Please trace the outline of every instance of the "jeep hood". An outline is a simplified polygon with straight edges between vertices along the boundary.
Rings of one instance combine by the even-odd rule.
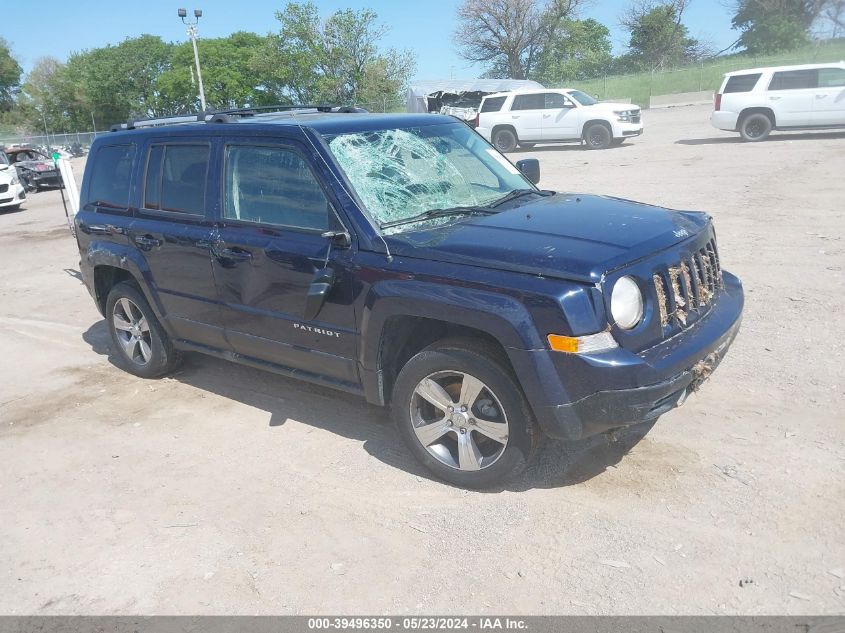
[[[488,216],[475,216],[449,225],[386,236],[391,252],[396,255],[505,270],[592,283],[599,282],[604,274],[687,240],[708,227],[711,218],[703,212],[677,211],[610,197],[559,193]]]

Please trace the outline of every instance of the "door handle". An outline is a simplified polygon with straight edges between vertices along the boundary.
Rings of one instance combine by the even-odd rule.
[[[769,99],[773,101],[779,100],[782,97],[776,96],[770,96]]]
[[[825,98],[829,95],[826,94],[818,94],[814,96],[816,96],[816,99],[820,99]]]
[[[543,118],[549,118],[552,116],[549,114],[545,114],[544,113]]]
[[[158,239],[151,236],[145,235],[139,235],[134,238],[135,243],[140,247],[149,249],[150,248],[161,246],[162,241]]]
[[[222,259],[236,260],[243,261],[252,259],[252,253],[249,251],[235,247],[231,248],[214,248],[214,253],[217,258]]]
[[[516,119],[520,118],[520,115],[512,115],[512,119]]]

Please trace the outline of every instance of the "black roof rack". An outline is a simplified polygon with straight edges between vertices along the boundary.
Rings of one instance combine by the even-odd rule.
[[[131,119],[125,123],[112,125],[110,131],[132,130],[138,128],[201,122],[210,123],[229,123],[244,117],[249,117],[261,114],[293,114],[299,111],[308,111],[346,113],[367,113],[366,109],[354,106],[343,106],[327,104],[319,104],[315,105],[275,105],[216,110],[189,114],[139,119]]]

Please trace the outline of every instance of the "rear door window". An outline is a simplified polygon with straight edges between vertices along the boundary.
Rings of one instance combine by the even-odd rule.
[[[132,167],[136,149],[134,144],[101,146],[96,153],[91,170],[91,182],[89,186],[88,198],[91,202],[100,206],[126,209],[129,204],[129,197]]]
[[[774,73],[772,80],[769,86],[769,91],[818,88],[818,69],[805,69],[807,70],[784,71]]]
[[[195,215],[205,215],[205,195],[210,149],[208,145],[175,144],[151,146],[148,153],[144,184],[144,208],[148,209]]]
[[[496,112],[500,111],[507,97],[494,97],[485,99],[481,107],[481,112]]]
[[[538,93],[536,94],[524,94],[515,96],[512,108],[512,111],[523,110],[537,110],[544,109],[545,103],[545,97],[544,93]]]
[[[753,73],[751,74],[735,75],[728,78],[723,91],[724,94],[731,93],[749,92],[754,89],[761,76],[761,73]]]

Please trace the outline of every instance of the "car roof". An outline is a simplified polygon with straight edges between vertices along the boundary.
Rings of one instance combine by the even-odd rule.
[[[192,122],[163,125],[149,125],[117,131],[111,134],[151,135],[162,136],[182,134],[187,131],[209,133],[237,134],[247,128],[266,131],[282,128],[310,129],[321,135],[329,135],[372,131],[396,128],[420,127],[441,124],[460,124],[453,117],[436,114],[408,114],[402,113],[386,114],[354,113],[292,112],[288,111],[257,114],[250,116],[233,117],[225,123]]]
[[[528,89],[523,89],[494,93],[485,96],[484,99],[496,97],[506,97],[511,95],[532,94],[554,92],[571,92],[576,89],[570,88],[530,88]]]
[[[758,73],[775,72],[802,70],[807,70],[819,68],[845,68],[845,60],[839,62],[806,64],[800,65],[775,66],[771,67],[762,67],[729,72],[723,76],[728,77],[739,75]]]

